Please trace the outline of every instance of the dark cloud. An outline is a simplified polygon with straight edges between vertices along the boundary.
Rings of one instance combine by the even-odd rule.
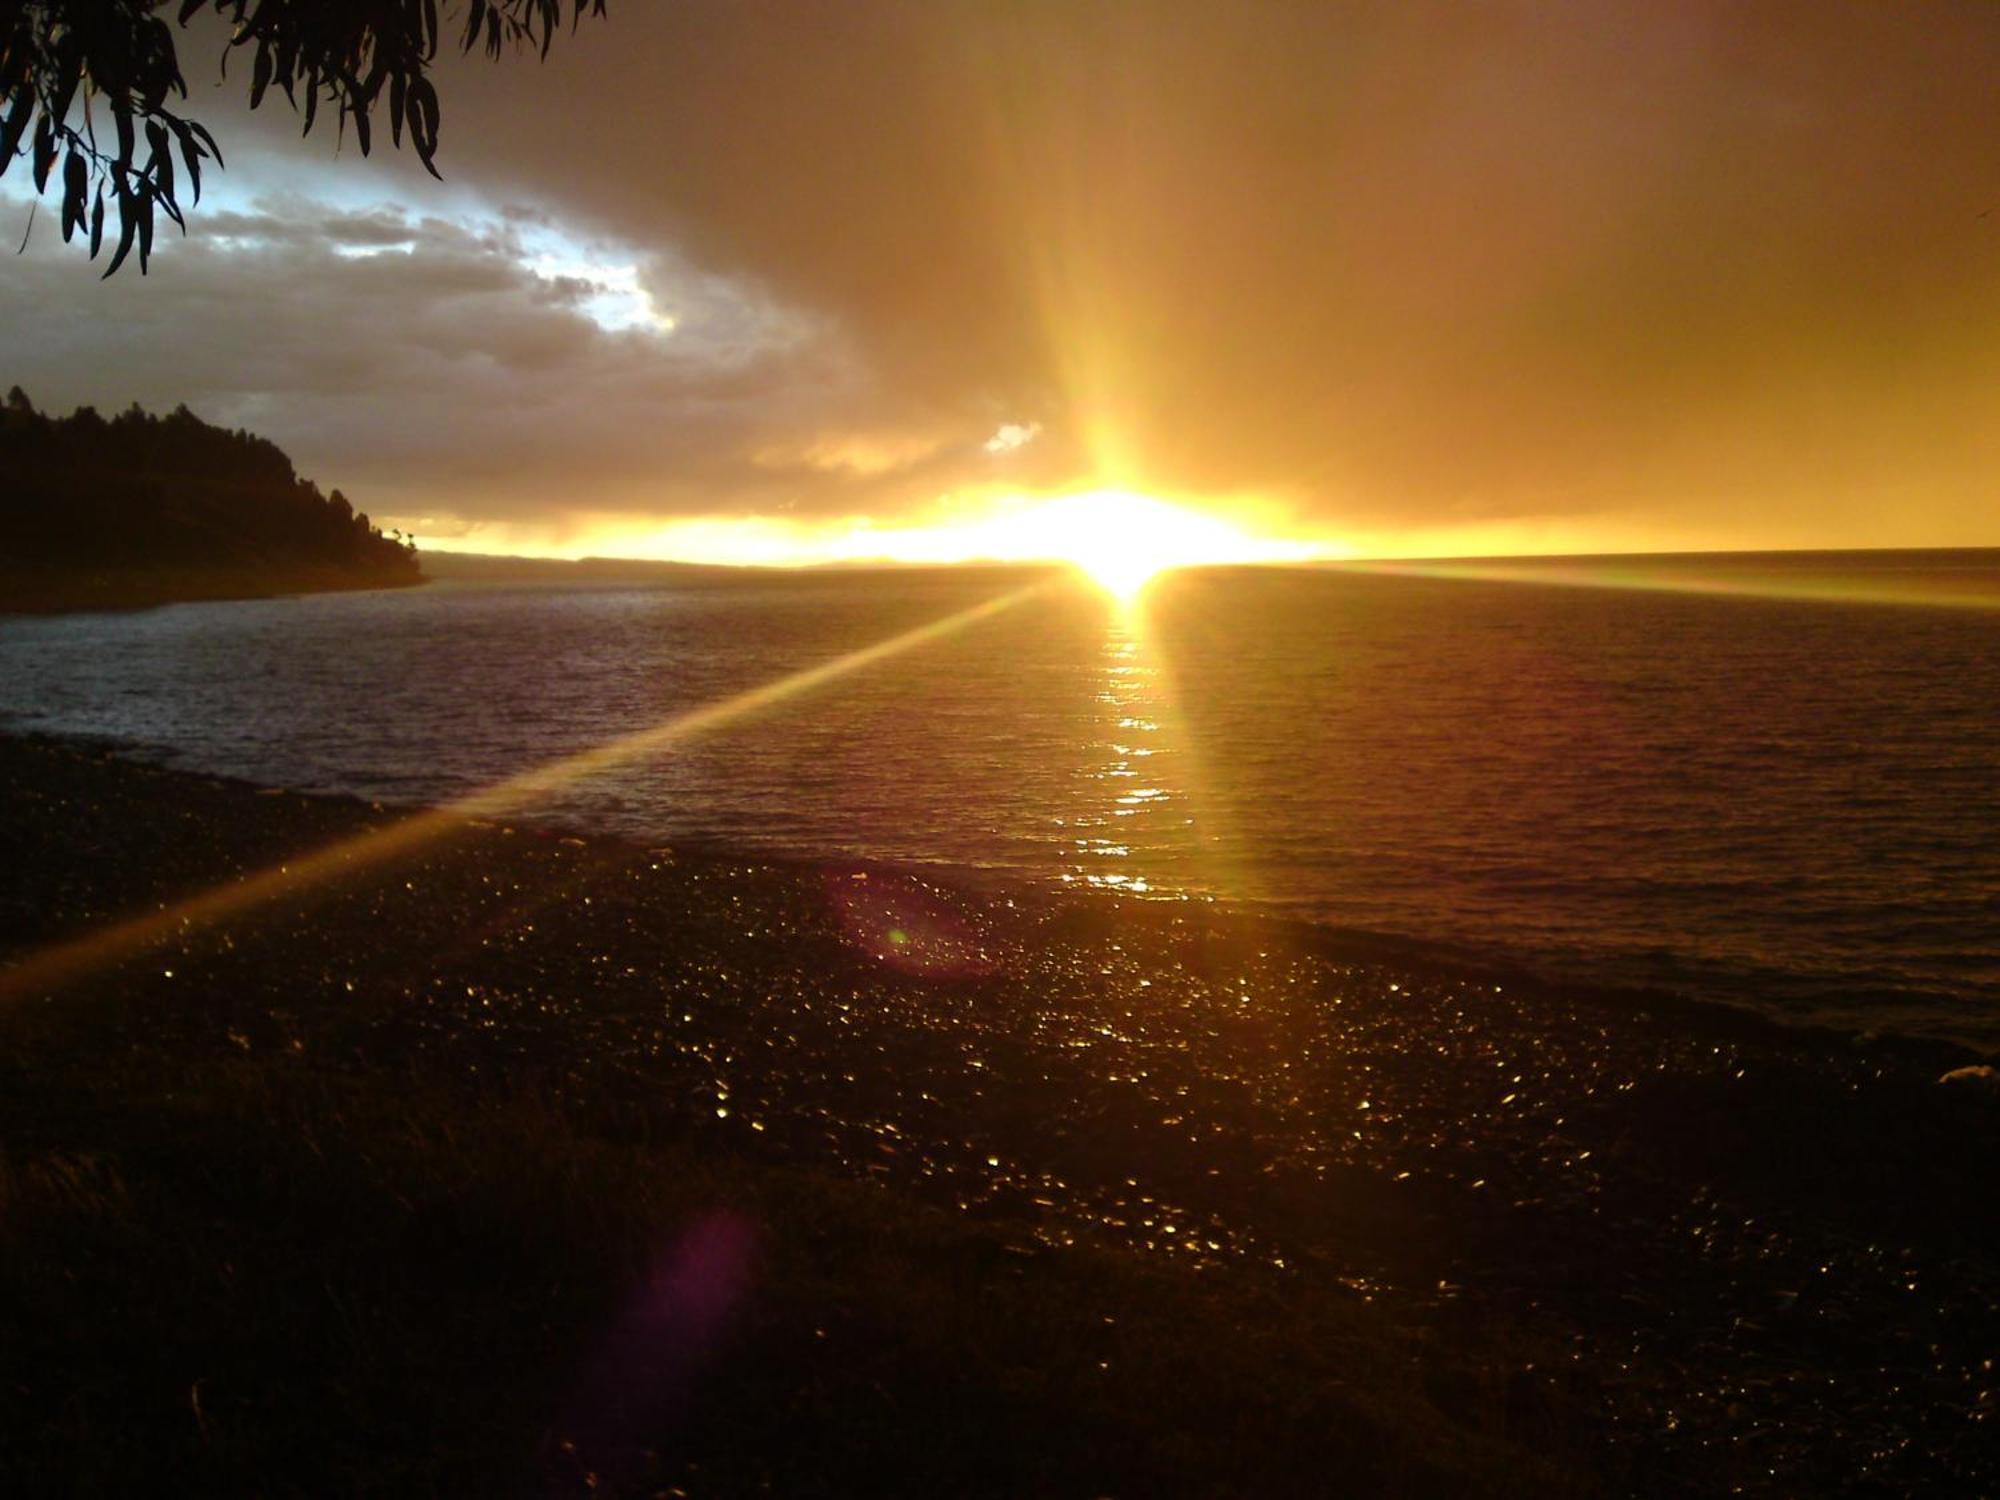
[[[850,358],[809,319],[791,320],[707,277],[653,266],[647,280],[679,321],[670,333],[604,327],[588,313],[605,288],[587,274],[567,273],[523,234],[538,226],[534,214],[498,216],[484,225],[377,210],[341,213],[296,195],[196,214],[189,238],[161,248],[149,277],[123,276],[102,285],[52,236],[40,235],[0,272],[0,318],[10,330],[13,372],[44,406],[186,403],[208,419],[250,427],[281,440],[307,474],[347,488],[382,513],[448,512],[511,521],[554,520],[569,510],[641,513],[707,511],[729,501],[772,509],[796,503],[794,478],[766,455],[842,413],[855,394]]]
[[[420,221],[374,208],[205,215],[196,240],[164,248],[152,281],[98,293],[38,250],[0,275],[44,367],[148,370],[153,399],[188,397],[191,378],[246,411],[274,402],[302,442],[350,451],[371,481],[498,515],[565,507],[885,514],[997,477],[1050,486],[1113,478],[1184,494],[1273,493],[1329,534],[1565,518],[1667,543],[1989,541],[2000,384],[2000,8],[1977,0],[1899,8],[1824,0],[1499,0],[1488,5],[917,0],[680,0],[628,6],[559,45],[546,67],[458,62],[445,69],[443,165],[455,188],[493,206],[482,229],[453,209]],[[590,321],[591,283],[527,268],[525,241],[550,225],[632,250],[642,286],[681,322],[670,339],[609,332]],[[981,441],[1004,422],[1040,423],[1037,442],[996,458]],[[419,202],[409,163],[364,169]],[[258,127],[273,162],[304,159]]]

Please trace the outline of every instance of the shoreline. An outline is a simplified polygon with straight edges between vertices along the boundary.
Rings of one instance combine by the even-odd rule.
[[[176,604],[230,602],[420,587],[433,581],[428,577],[400,578],[362,577],[340,569],[298,571],[277,579],[255,574],[154,571],[52,576],[48,570],[38,570],[33,576],[0,575],[0,619],[12,617],[34,618],[83,613],[124,613],[160,608]]]
[[[537,837],[573,839],[639,854],[655,847],[670,847],[677,856],[706,863],[762,867],[807,879],[827,870],[857,870],[941,884],[978,900],[1054,914],[1068,908],[1101,913],[1104,920],[1151,926],[1172,923],[1198,913],[1216,922],[1281,934],[1285,944],[1356,962],[1402,966],[1440,979],[1503,984],[1623,1014],[1654,1011],[1683,1016],[1690,1027],[1779,1044],[1789,1037],[1806,1046],[1850,1046],[1945,1070],[1959,1066],[2000,1063],[2000,1047],[1986,1047],[1966,1038],[1799,1019],[1730,998],[1712,998],[1664,985],[1606,982],[1564,975],[1558,959],[1476,954],[1449,942],[1337,925],[1308,916],[1207,895],[1128,895],[1112,889],[1050,886],[1007,869],[868,857],[790,853],[701,838],[674,838],[660,845],[578,822],[527,814],[510,821]],[[230,774],[182,768],[111,739],[0,728],[0,748],[16,744],[73,752],[261,796],[281,795],[393,818],[412,818],[435,812],[434,804],[364,797],[351,792],[284,787]]]
[[[1486,1434],[1481,1484],[1546,1447],[1576,1492],[1917,1493],[2000,1483],[1980,1362],[2000,1335],[2000,1210],[1978,1189],[2000,1135],[2000,1100],[1978,1083],[1940,1084],[1939,1044],[1860,1043],[1739,1013],[1442,971],[1285,924],[1160,903],[993,900],[923,872],[775,862],[505,825],[468,825],[399,861],[246,915],[10,1013],[12,1096],[0,1142],[179,1172],[184,1153],[147,1146],[150,1131],[246,1071],[262,1090],[533,1101],[584,1154],[664,1149],[695,1175],[803,1174],[836,1195],[866,1191],[859,1218],[972,1238],[969,1300],[1059,1286],[1079,1269],[1151,1288],[1212,1347],[1191,1359],[1290,1361],[1286,1330],[1333,1307],[1390,1371],[1424,1348],[1451,1366],[1371,1438],[1405,1454]],[[0,739],[9,859],[0,898],[0,945],[13,954],[380,824],[374,807],[164,770],[60,742]],[[313,1122],[270,1170],[305,1183],[376,1172],[365,1136]],[[1266,1493],[1310,1491],[1316,1471],[1294,1431],[1263,1457]],[[474,1126],[443,1104],[415,1159],[428,1173]],[[1155,1393],[1118,1407],[1133,1452],[1170,1442],[1147,1414]],[[1043,1329],[1045,1361],[1094,1370],[1081,1329]],[[1213,1431],[1208,1468],[1168,1488],[1217,1488],[1238,1440]],[[948,1358],[980,1370],[984,1335],[954,1328]],[[1137,1480],[1079,1456],[1074,1488]],[[813,1241],[779,1213],[759,1230],[784,1247]],[[851,1275],[829,1293],[837,1304],[882,1294]],[[505,1242],[533,1232],[509,1210],[495,1226]],[[1299,1401],[1347,1389],[1322,1370]],[[93,1100],[106,1070],[122,1079],[117,1100]],[[1878,1399],[1857,1413],[1850,1392],[1863,1379]]]

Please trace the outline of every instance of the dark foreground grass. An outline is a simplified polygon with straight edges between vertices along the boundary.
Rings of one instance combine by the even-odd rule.
[[[65,1065],[35,1048],[11,1056],[0,1120],[0,1428],[8,1493],[414,1493],[1510,1495],[1592,1493],[1577,1416],[1490,1351],[1440,1348],[1347,1294],[1202,1276],[1095,1249],[1026,1253],[1002,1236],[873,1186],[634,1135],[532,1095],[470,1088],[416,1075],[330,1075],[296,1060],[97,1059]]]

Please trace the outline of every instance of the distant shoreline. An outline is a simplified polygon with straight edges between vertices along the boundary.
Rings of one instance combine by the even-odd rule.
[[[46,569],[0,569],[0,617],[139,610],[177,603],[231,602],[334,592],[361,592],[438,583],[576,587],[719,587],[772,578],[791,579],[870,572],[1014,575],[1067,570],[1065,563],[974,560],[940,565],[880,561],[792,566],[713,564],[673,560],[591,556],[577,559],[423,550],[417,554],[424,573],[416,578],[360,577],[345,569],[294,570],[278,576],[242,571],[135,569],[67,573]],[[1835,563],[1849,564],[1857,581],[1898,580],[1910,563],[1922,563],[1933,582],[1943,582],[1953,565],[1964,564],[1977,588],[1965,597],[2000,604],[1991,587],[1991,570],[2000,560],[2000,548],[1963,546],[1822,550],[1800,549],[1731,551],[1340,559],[1254,566],[1355,575],[1402,572],[1475,582],[1494,576],[1516,584],[1628,584],[1637,577],[1690,578],[1715,584],[1764,571],[1776,576]]]
[[[337,592],[356,592],[417,587],[433,581],[426,577],[406,578],[361,576],[339,569],[296,571],[276,575],[198,570],[136,570],[69,573],[38,569],[19,572],[0,572],[0,617],[145,610],[172,604],[244,601]]]

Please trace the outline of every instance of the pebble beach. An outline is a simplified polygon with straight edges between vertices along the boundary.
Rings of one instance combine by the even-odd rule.
[[[718,1157],[823,1174],[973,1226],[993,1250],[992,1277],[1035,1280],[1080,1254],[1140,1264],[1190,1290],[1253,1291],[1280,1324],[1289,1298],[1349,1300],[1413,1338],[1477,1351],[1501,1407],[1568,1412],[1583,1479],[1660,1493],[1970,1495],[2000,1488],[2000,1219],[1987,1177],[2000,1120],[1989,1060],[1944,1044],[1806,1030],[1663,995],[1579,991],[1211,905],[1052,896],[878,866],[785,863],[495,822],[465,824],[392,862],[206,925],[45,994],[8,992],[17,1078],[101,1053],[258,1060],[345,1075],[402,1070],[534,1088]],[[20,738],[0,742],[6,851],[0,944],[13,957],[387,824],[397,812],[138,765],[86,744]],[[4,1139],[32,1144],[37,1126],[17,1112]]]

